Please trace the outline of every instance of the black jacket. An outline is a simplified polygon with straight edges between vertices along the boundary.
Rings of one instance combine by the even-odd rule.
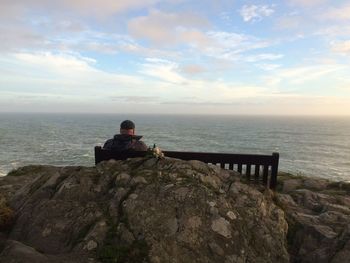
[[[145,143],[139,140],[143,137],[142,136],[132,135],[118,134],[113,137],[113,138],[106,141],[103,147],[105,149],[107,149],[119,152],[132,151],[146,151],[147,147]]]

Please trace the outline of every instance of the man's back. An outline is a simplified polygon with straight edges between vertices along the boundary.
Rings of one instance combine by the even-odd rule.
[[[139,140],[143,137],[141,136],[132,135],[126,134],[117,134],[111,139],[107,140],[103,147],[105,149],[107,149],[119,152],[130,151],[146,151],[147,147],[145,143]]]

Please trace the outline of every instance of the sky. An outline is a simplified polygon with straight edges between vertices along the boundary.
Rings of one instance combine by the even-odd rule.
[[[328,0],[241,1],[235,0],[60,0],[0,0],[0,112],[47,112],[169,114],[229,114],[270,115],[350,115],[350,0]]]

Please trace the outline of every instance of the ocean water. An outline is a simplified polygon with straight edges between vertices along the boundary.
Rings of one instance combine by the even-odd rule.
[[[280,170],[297,174],[329,178],[335,180],[350,181],[350,117],[287,117],[249,116],[182,116],[150,115],[134,115],[52,114],[26,114],[0,113],[0,175],[5,175],[11,170],[21,166],[30,164],[75,165],[94,166],[94,154],[93,149],[95,145],[102,145],[106,139],[110,138],[118,131],[119,123],[125,119],[135,120],[137,133],[144,136],[143,140],[148,145],[155,143],[162,149],[167,150],[265,154],[280,152]]]

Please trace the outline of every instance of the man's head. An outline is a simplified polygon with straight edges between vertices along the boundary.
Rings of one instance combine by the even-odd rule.
[[[133,135],[135,134],[135,125],[132,121],[128,120],[123,121],[120,125],[120,134],[124,134]]]

